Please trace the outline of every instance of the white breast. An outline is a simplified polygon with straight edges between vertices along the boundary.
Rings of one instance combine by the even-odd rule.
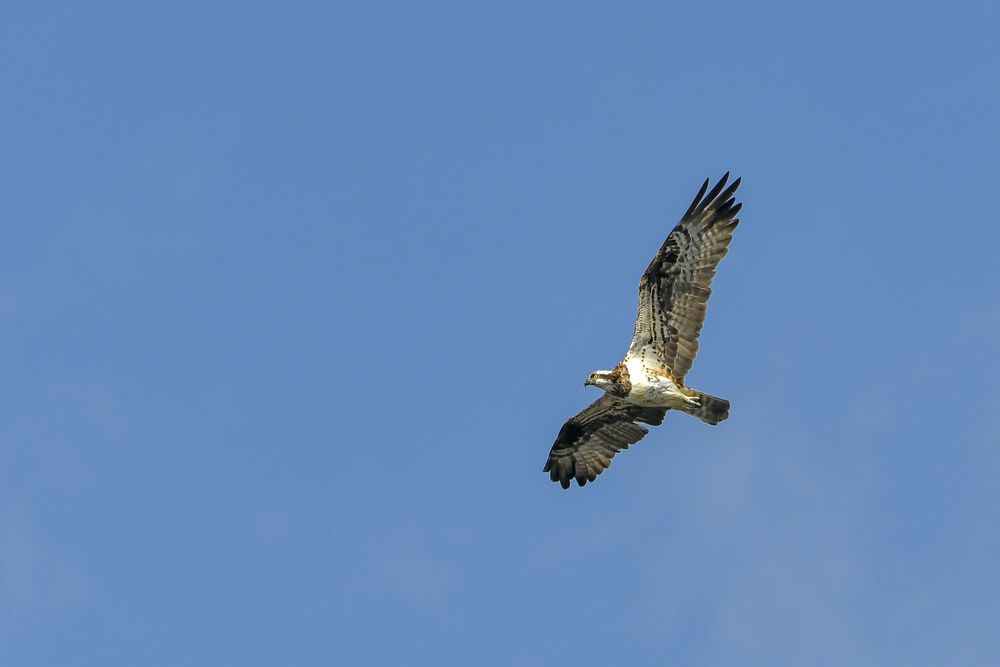
[[[640,405],[656,407],[676,407],[684,403],[684,396],[680,392],[676,384],[662,375],[651,373],[641,356],[627,358],[625,362],[632,388],[626,400]]]

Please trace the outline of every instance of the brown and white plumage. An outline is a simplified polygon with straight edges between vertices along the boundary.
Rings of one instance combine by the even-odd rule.
[[[638,315],[629,354],[638,354],[645,346],[651,346],[656,356],[678,381],[683,381],[698,351],[698,338],[705,318],[707,302],[711,294],[710,286],[718,265],[727,252],[733,233],[739,221],[736,217],[742,206],[732,197],[742,181],[738,178],[723,191],[728,178],[728,172],[705,197],[709,181],[705,182],[686,213],[667,238],[640,280]]]
[[[600,399],[565,423],[553,446],[544,470],[566,489],[574,478],[581,487],[609,467],[613,455],[638,441],[649,431],[635,422],[659,426],[667,409],[677,408],[715,425],[728,416],[729,402],[686,387],[682,384],[698,351],[698,343],[717,266],[728,250],[741,206],[733,196],[741,183],[739,178],[726,188],[728,173],[709,191],[707,179],[685,214],[666,239],[640,280],[638,313],[632,342],[624,359],[612,370],[593,373],[585,384],[593,384],[607,391]]]

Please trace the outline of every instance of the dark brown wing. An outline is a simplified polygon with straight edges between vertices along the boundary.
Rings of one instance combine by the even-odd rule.
[[[705,318],[707,302],[711,294],[710,286],[718,265],[727,252],[734,231],[739,222],[736,216],[742,206],[733,197],[742,179],[737,179],[727,188],[728,173],[705,195],[710,181],[705,182],[687,211],[668,237],[640,280],[638,315],[633,340],[629,350],[629,356],[655,357],[678,381],[683,381],[698,351],[698,338]]]
[[[620,451],[641,440],[648,431],[634,422],[658,425],[662,422],[667,409],[637,406],[606,394],[584,410],[567,421],[562,428],[551,450],[543,471],[550,473],[551,480],[559,482],[564,489],[568,489],[573,478],[581,486],[592,480],[611,465],[611,459]]]

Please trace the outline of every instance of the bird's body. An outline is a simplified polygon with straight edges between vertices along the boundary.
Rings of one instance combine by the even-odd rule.
[[[739,185],[739,178],[725,190],[728,174],[707,194],[707,180],[683,217],[668,237],[640,280],[638,315],[632,342],[623,360],[613,370],[592,372],[585,384],[603,388],[606,394],[564,424],[553,446],[544,470],[566,489],[574,478],[581,487],[609,467],[614,454],[641,439],[648,431],[635,422],[659,426],[667,410],[676,408],[714,426],[729,416],[729,402],[684,386],[684,378],[694,359],[716,268],[728,249],[741,205],[732,197]]]
[[[623,398],[630,403],[650,407],[679,408],[692,400],[682,392],[681,388],[668,373],[657,367],[647,363],[643,355],[627,357],[622,361],[631,379],[631,391]]]

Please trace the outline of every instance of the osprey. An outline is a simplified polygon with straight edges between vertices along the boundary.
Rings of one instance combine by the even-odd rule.
[[[566,490],[574,478],[581,487],[606,470],[617,453],[642,439],[648,432],[641,424],[660,425],[668,409],[678,409],[714,426],[729,416],[729,401],[686,387],[684,381],[698,350],[698,337],[704,322],[711,281],[730,244],[741,206],[733,196],[741,183],[739,178],[726,188],[729,172],[706,194],[710,180],[705,182],[640,279],[638,311],[632,342],[623,360],[614,369],[594,371],[583,384],[602,388],[605,394],[562,426],[543,470]]]

